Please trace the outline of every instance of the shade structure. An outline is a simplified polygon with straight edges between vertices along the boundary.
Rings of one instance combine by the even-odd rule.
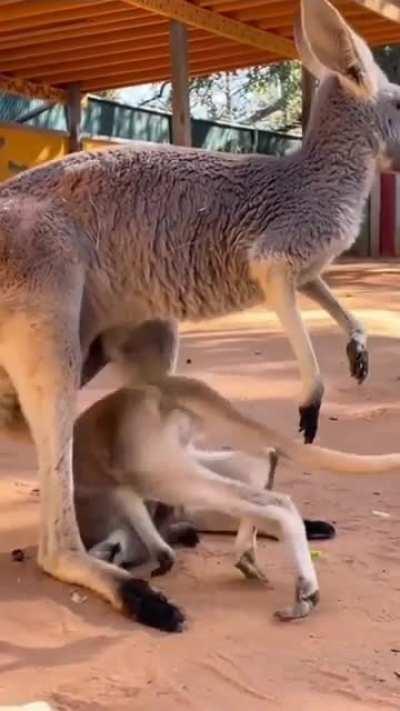
[[[292,31],[293,19],[300,5],[297,0],[3,0],[0,5],[0,89],[54,101],[67,101],[67,86],[78,85],[81,93],[169,79],[171,74],[169,31],[171,18],[184,23],[188,29],[188,51],[190,76],[202,76],[220,70],[236,69],[256,64],[266,64],[296,56]],[[400,42],[400,2],[396,0],[333,0],[335,4],[356,30],[373,46]]]

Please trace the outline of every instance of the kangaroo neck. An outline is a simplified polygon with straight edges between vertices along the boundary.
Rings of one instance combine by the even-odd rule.
[[[360,111],[360,99],[352,96],[350,92],[344,88],[335,76],[326,79],[316,94],[308,126],[300,153],[305,169],[319,174],[321,178],[335,184],[340,192],[341,184],[344,189],[349,189],[362,198],[368,196],[376,169],[379,144],[375,133],[373,115],[366,102]]]

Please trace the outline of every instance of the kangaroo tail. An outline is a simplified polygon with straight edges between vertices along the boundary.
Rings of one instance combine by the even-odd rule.
[[[163,392],[173,400],[177,406],[185,409],[197,416],[210,431],[217,431],[222,434],[227,444],[234,448],[258,456],[268,455],[268,447],[274,447],[278,454],[305,468],[312,469],[328,469],[336,473],[370,474],[388,472],[400,468],[400,454],[372,455],[361,455],[346,453],[336,450],[302,444],[242,414],[227,400],[210,387],[200,381],[179,376],[169,376],[160,384]]]

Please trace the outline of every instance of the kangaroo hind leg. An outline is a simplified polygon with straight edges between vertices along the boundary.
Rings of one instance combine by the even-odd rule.
[[[158,482],[158,494],[161,501],[171,505],[183,505],[207,511],[216,511],[251,521],[253,525],[269,532],[271,523],[278,524],[282,533],[282,540],[286,545],[297,573],[295,605],[277,613],[281,619],[291,619],[307,616],[319,600],[318,582],[308,546],[303,522],[295,506],[287,496],[259,489],[221,476],[188,458],[182,465],[181,470],[185,472],[185,476],[168,477]]]
[[[77,524],[73,499],[72,454],[73,425],[75,416],[76,394],[80,378],[80,349],[77,324],[73,314],[79,314],[79,303],[68,302],[65,289],[62,301],[55,292],[46,309],[40,310],[31,305],[10,316],[2,325],[2,338],[0,344],[0,361],[14,384],[22,410],[29,424],[37,451],[40,475],[41,499],[41,517],[38,561],[44,571],[60,580],[86,587],[98,593],[117,609],[122,610],[146,624],[170,631],[180,629],[183,619],[182,613],[142,581],[134,579],[127,572],[87,554],[82,543]]]
[[[246,578],[251,579],[258,579],[265,582],[268,582],[266,575],[258,563],[257,556],[257,530],[254,526],[251,520],[244,519],[240,524],[235,541],[235,548],[238,558],[235,565]],[[256,473],[262,468],[269,473],[265,484],[262,477],[253,475],[251,483],[257,486],[263,485],[264,489],[271,491],[273,488],[276,470],[279,459],[277,452],[272,448],[269,454],[269,467],[262,461],[257,462]]]

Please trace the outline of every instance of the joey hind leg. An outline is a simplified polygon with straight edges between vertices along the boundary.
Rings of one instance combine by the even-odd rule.
[[[183,520],[176,520],[176,508],[158,502],[155,507],[153,518],[155,526],[166,541],[172,546],[177,546],[179,545],[190,548],[196,547],[200,541],[198,532],[194,525],[187,521]]]
[[[251,485],[260,490],[272,490],[278,459],[278,453],[273,449],[269,449],[268,458],[251,456],[240,451],[227,452],[222,459],[217,452],[214,458],[210,452],[206,457],[201,458],[201,453],[196,452],[197,461],[205,464],[214,472],[229,479]],[[258,579],[266,583],[267,579],[257,559],[257,530],[252,519],[241,519],[235,541],[235,566],[247,579]]]
[[[166,532],[166,539],[169,544],[173,546],[182,546],[188,548],[194,548],[199,544],[200,540],[199,534],[195,526],[189,522],[185,521],[176,521],[169,525]]]
[[[243,521],[240,525],[235,541],[235,549],[237,552],[237,561],[234,566],[243,574],[246,579],[256,579],[264,582],[268,582],[268,578],[258,563],[257,558],[257,529],[250,521]]]
[[[117,609],[125,612],[145,624],[169,631],[181,629],[183,616],[180,610],[150,588],[145,581],[135,579],[126,572],[88,555],[83,547],[76,519],[73,497],[72,454],[72,441],[77,389],[80,378],[80,351],[77,324],[71,322],[71,314],[79,313],[79,303],[60,303],[57,294],[45,295],[56,317],[41,313],[34,313],[31,305],[25,315],[22,310],[3,323],[5,336],[0,344],[0,360],[14,384],[23,413],[29,424],[38,454],[41,496],[41,516],[38,561],[44,571],[62,581],[87,587],[100,595]]]
[[[125,527],[116,529],[103,540],[92,546],[89,550],[89,554],[99,559],[104,560],[120,567],[128,569],[144,563],[148,560],[148,551],[137,536],[134,530],[127,526]]]
[[[173,550],[159,533],[151,517],[147,507],[142,497],[137,494],[131,487],[125,486],[119,486],[113,495],[115,499],[119,504],[130,525],[135,531],[147,549],[150,557],[157,560],[158,566],[151,573],[152,576],[163,575],[171,569],[175,561],[175,554]]]
[[[235,541],[235,548],[238,558],[235,567],[248,579],[257,579],[268,583],[268,579],[257,561],[257,530],[251,521],[247,520],[241,521]],[[276,450],[271,450],[269,454],[269,463],[268,478],[263,488],[267,490],[272,490],[277,466],[279,458]],[[257,482],[253,481],[254,485]]]
[[[243,521],[240,525],[235,543],[235,547],[238,559],[235,565],[242,572],[245,577],[252,579],[258,578],[263,581],[268,581],[257,561],[257,531],[251,523]],[[325,521],[312,519],[303,519],[307,540],[328,540],[334,538],[336,534],[335,527],[330,523]],[[268,480],[264,489],[272,490],[274,482],[276,470],[279,458],[275,450],[271,450],[269,457],[270,467]],[[257,480],[253,479],[252,483],[257,485]],[[272,534],[270,538],[276,538]]]
[[[159,538],[156,531],[153,539],[151,531],[153,525],[147,522],[148,535],[152,541],[152,551],[144,544],[134,528],[129,525],[115,529],[105,538],[88,549],[89,554],[98,559],[103,560],[126,569],[130,569],[147,562],[151,557],[155,557],[159,564],[157,570],[152,572],[152,576],[164,574],[170,570],[174,561],[165,547],[159,548]],[[183,521],[165,524],[165,541],[171,546],[180,544],[190,548],[198,544],[199,539],[196,529],[190,523]],[[169,509],[171,517],[173,513],[173,507],[164,507]],[[139,513],[135,514],[135,522],[137,525]],[[143,523],[136,527],[142,529]],[[157,519],[153,522],[157,525]]]
[[[282,532],[282,540],[286,545],[296,572],[296,586],[295,605],[277,613],[281,619],[293,619],[306,616],[317,604],[319,599],[318,582],[308,546],[303,523],[296,508],[287,496],[267,491],[261,491],[254,487],[216,475],[214,471],[189,460],[181,465],[187,476],[169,479],[167,486],[160,482],[159,491],[160,499],[172,505],[181,505],[192,506],[199,509],[219,511],[240,518],[251,520],[253,525],[269,532],[271,523],[278,524]]]

